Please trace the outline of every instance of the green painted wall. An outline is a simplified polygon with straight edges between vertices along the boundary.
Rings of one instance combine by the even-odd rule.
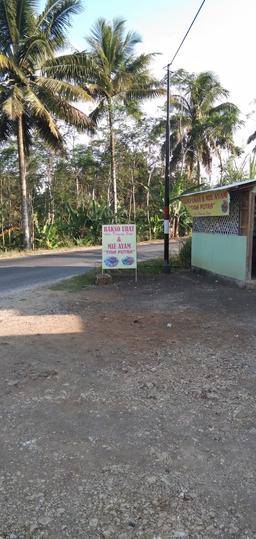
[[[193,232],[192,239],[192,266],[200,268],[221,275],[244,281],[246,280],[246,265],[247,243],[247,237],[245,236],[202,233],[197,233]]]

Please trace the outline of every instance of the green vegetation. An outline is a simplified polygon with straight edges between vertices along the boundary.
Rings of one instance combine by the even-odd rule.
[[[52,291],[53,290],[64,290],[72,292],[74,291],[78,291],[79,290],[95,284],[96,276],[99,270],[95,268],[89,270],[85,273],[81,275],[66,279],[55,284],[51,286]]]
[[[74,292],[90,286],[95,285],[96,277],[99,272],[99,268],[93,268],[82,275],[76,276],[62,281],[51,286],[51,289],[56,290],[64,290]],[[138,263],[138,278],[145,278],[149,276],[157,275],[162,273],[163,263],[162,257],[141,262]],[[125,278],[134,279],[134,270],[111,270],[111,275],[114,281],[120,280]],[[178,255],[170,258],[172,270],[182,269],[181,261]]]
[[[88,129],[91,123],[87,116],[69,103],[78,100],[88,101],[89,96],[86,90],[67,81],[66,65],[67,61],[72,62],[74,55],[63,58],[59,55],[57,67],[53,58],[67,45],[66,32],[70,24],[71,16],[79,12],[81,7],[79,0],[63,0],[55,2],[48,0],[42,13],[38,14],[34,10],[35,0],[18,1],[14,0],[0,0],[0,96],[0,140],[5,141],[13,135],[17,138],[19,169],[19,176],[21,188],[21,216],[24,248],[31,249],[31,231],[29,211],[29,198],[27,186],[27,159],[32,143],[34,132],[38,133],[42,139],[54,150],[61,150],[63,146],[63,138],[56,121],[56,116],[67,123],[81,129]],[[73,73],[68,73],[69,79]]]
[[[152,76],[149,65],[155,53],[137,54],[137,46],[141,40],[137,34],[126,30],[125,22],[119,18],[109,22],[103,19],[97,21],[87,39],[87,50],[67,54],[67,32],[75,15],[81,12],[81,0],[45,0],[42,11],[40,0],[0,0],[0,248],[2,252],[26,249],[48,249],[96,244],[101,242],[101,228],[103,224],[118,222],[136,222],[139,241],[162,238],[163,220],[162,214],[163,198],[165,127],[165,111],[163,107],[160,119],[144,115],[141,106],[146,99],[163,95],[163,83]],[[241,161],[242,150],[234,144],[234,133],[241,124],[239,109],[227,100],[229,92],[222,87],[216,76],[209,72],[195,74],[180,70],[172,75],[171,140],[171,236],[188,236],[191,229],[191,219],[178,197],[182,191],[210,182],[212,162],[219,163],[220,183],[225,184],[255,175],[255,157],[249,154]],[[79,104],[90,101],[90,114],[85,114]],[[77,132],[87,133],[86,144]],[[250,136],[249,142],[255,141],[255,133]]]
[[[125,21],[116,18],[111,24],[103,19],[99,19],[92,30],[91,34],[87,40],[90,48],[88,56],[90,61],[85,73],[85,83],[92,85],[94,89],[92,93],[99,102],[91,117],[95,122],[106,113],[108,125],[110,164],[110,176],[112,185],[113,205],[113,211],[116,221],[118,213],[118,208],[116,158],[116,141],[114,127],[115,106],[122,103],[128,115],[139,118],[141,114],[139,104],[143,99],[160,96],[162,92],[159,83],[150,75],[149,66],[154,54],[147,54],[135,55],[135,47],[142,39],[134,32],[125,33]]]
[[[175,171],[178,164],[182,175],[185,170],[189,184],[193,181],[200,185],[201,181],[201,167],[210,175],[214,155],[219,161],[221,179],[223,172],[223,163],[222,152],[226,150],[233,156],[240,155],[240,150],[235,145],[233,140],[234,132],[241,124],[239,109],[232,103],[223,100],[229,96],[229,92],[222,86],[215,75],[209,71],[197,74],[191,74],[179,69],[174,76],[173,83],[180,94],[171,96],[171,101],[174,112],[171,118],[171,144],[172,150],[171,169]]]
[[[188,238],[188,239],[184,241],[182,246],[180,250],[179,257],[181,265],[185,268],[190,268],[191,266],[191,251],[192,243],[191,238]]]

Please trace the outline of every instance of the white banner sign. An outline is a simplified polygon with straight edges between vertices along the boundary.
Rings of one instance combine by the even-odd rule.
[[[137,267],[136,229],[136,225],[132,224],[116,224],[112,225],[102,225],[102,269],[136,269]]]

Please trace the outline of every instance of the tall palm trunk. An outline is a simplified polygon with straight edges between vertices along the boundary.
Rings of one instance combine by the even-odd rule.
[[[218,159],[219,159],[220,176],[220,182],[222,185],[223,176],[223,172],[224,172],[223,168],[223,164],[221,152],[220,150],[217,150]]]
[[[3,181],[2,177],[0,181],[1,189],[0,199],[1,211],[1,228],[2,244],[3,250],[5,247],[5,236],[4,231],[5,233],[4,226],[4,212],[3,195]]]
[[[11,192],[11,186],[10,175],[8,178],[8,197],[9,201],[8,208],[8,238],[9,248],[11,245],[11,231],[12,215],[12,211]]]
[[[31,249],[31,235],[29,217],[29,206],[27,190],[26,171],[26,163],[24,146],[23,125],[23,119],[21,115],[18,119],[18,129],[17,138],[19,158],[19,167],[21,187],[21,191],[22,221],[23,241],[25,249]]]
[[[196,171],[197,179],[197,184],[200,185],[201,183],[201,177],[200,162],[201,161],[197,160],[197,167]]]
[[[132,170],[132,191],[133,207],[133,215],[134,223],[136,223],[136,205],[135,190],[134,173]]]
[[[146,196],[146,209],[148,226],[149,234],[149,238],[151,242],[152,236],[151,230],[150,215],[150,188],[151,180],[154,169],[154,166],[149,172],[147,185]]]
[[[54,152],[50,151],[47,166],[47,177],[48,183],[49,201],[48,214],[48,218],[50,223],[53,224],[55,220],[55,203],[53,191],[53,182],[54,178],[53,165],[53,153]]]
[[[110,172],[112,184],[113,196],[113,208],[115,220],[116,223],[117,217],[117,206],[118,202],[117,197],[117,190],[116,173],[115,150],[115,141],[113,125],[113,108],[112,101],[109,97],[108,102],[108,107],[109,125],[110,147]]]
[[[108,178],[107,193],[107,203],[109,210],[111,207],[111,180],[110,173]]]

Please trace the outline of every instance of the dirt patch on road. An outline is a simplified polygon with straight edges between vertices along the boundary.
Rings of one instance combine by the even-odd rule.
[[[137,285],[125,279],[118,284],[100,288],[92,287],[73,293],[44,290],[21,293],[2,300],[0,315],[0,427],[0,536],[10,539],[105,539],[168,539],[202,539],[223,538],[252,539],[256,537],[255,447],[256,443],[255,402],[256,376],[256,292],[222,285],[183,273],[146,279]]]

